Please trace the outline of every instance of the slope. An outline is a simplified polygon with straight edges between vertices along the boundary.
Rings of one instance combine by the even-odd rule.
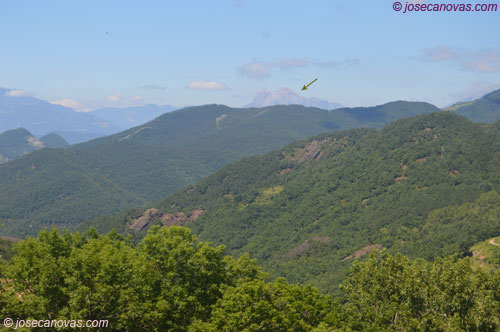
[[[480,214],[481,224],[472,219],[451,215],[458,205],[477,201],[476,205],[487,204],[489,208],[498,206],[500,199],[495,192],[480,198],[481,194],[493,190],[500,192],[500,139],[499,123],[489,127],[477,124],[446,111],[393,122],[378,132],[366,128],[321,135],[307,141],[293,144],[281,150],[261,156],[246,158],[227,166],[196,184],[168,197],[144,210],[136,210],[114,217],[101,218],[90,223],[103,232],[114,228],[140,237],[146,228],[153,224],[176,225],[187,225],[204,240],[227,244],[229,254],[238,255],[248,251],[261,262],[274,276],[280,275],[293,282],[309,282],[326,291],[335,292],[338,284],[345,276],[352,261],[375,249],[384,247],[403,252],[413,257],[427,257],[456,253],[466,255],[471,244],[497,235],[500,230],[499,219]],[[454,220],[461,220],[465,227],[442,226],[449,224]],[[472,205],[460,209],[471,211]]]
[[[31,152],[44,148],[56,148],[68,145],[66,141],[63,138],[56,134],[50,134],[38,139],[25,129],[23,128],[16,129],[10,130],[0,134],[0,163],[14,159]]]
[[[500,120],[500,90],[496,90],[486,95],[481,98],[468,102],[464,103],[459,103],[448,108],[444,110],[452,111],[456,113],[464,116],[474,121],[484,123],[492,123],[496,121]]]
[[[60,148],[68,146],[69,144],[64,138],[59,135],[55,133],[51,133],[41,137],[40,140],[44,145],[45,147],[50,148]]]
[[[55,151],[39,151],[0,167],[0,218],[8,220],[3,231],[14,236],[21,232],[35,233],[43,226],[55,225],[72,227],[81,221],[135,207],[160,198],[198,180],[221,166],[247,155],[263,153],[283,146],[289,143],[321,132],[367,125],[352,117],[347,110],[329,112],[324,110],[296,105],[243,109],[235,109],[220,105],[208,105],[171,112],[143,125],[109,136]],[[427,113],[439,110],[430,104],[402,102],[395,106],[391,103],[376,108],[377,116],[371,119],[369,124],[380,126],[389,118],[403,116],[410,112]]]

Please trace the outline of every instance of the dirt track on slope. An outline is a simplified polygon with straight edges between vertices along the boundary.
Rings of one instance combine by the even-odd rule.
[[[500,247],[500,244],[497,244],[495,241],[495,239],[491,239],[489,242],[489,244],[499,247]]]

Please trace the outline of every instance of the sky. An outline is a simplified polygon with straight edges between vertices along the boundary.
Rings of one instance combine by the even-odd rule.
[[[458,100],[479,96],[500,86],[500,8],[495,12],[398,12],[393,9],[394,1],[380,0],[336,1],[255,0],[199,1],[111,1],[49,1],[0,0],[0,87],[19,89],[18,93],[33,96],[84,111],[105,107],[121,107],[146,104],[193,105],[218,103],[238,107],[250,102],[259,89],[274,91],[281,88],[294,89],[305,97],[315,97],[349,106],[370,106],[396,100],[419,100],[443,106]],[[432,3],[477,4],[469,0],[420,1],[410,3]],[[319,79],[308,90],[301,92],[300,88],[315,78]],[[482,3],[496,3],[500,5],[497,0],[483,0]]]

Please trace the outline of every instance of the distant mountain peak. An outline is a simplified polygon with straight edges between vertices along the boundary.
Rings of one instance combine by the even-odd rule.
[[[306,98],[301,96],[295,91],[291,89],[287,88],[280,88],[274,93],[265,89],[259,89],[257,93],[252,102],[243,107],[261,107],[277,105],[285,105],[296,104],[305,106],[310,107],[314,107],[331,110],[332,109],[340,108],[343,106],[341,104],[320,99],[312,97],[310,98]]]

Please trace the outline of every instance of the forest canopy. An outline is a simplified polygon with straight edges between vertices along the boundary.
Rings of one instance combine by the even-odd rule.
[[[135,244],[114,232],[101,236],[92,229],[84,233],[41,231],[37,238],[28,238],[15,245],[15,255],[8,261],[3,263],[0,272],[0,315],[17,319],[61,319],[108,320],[109,326],[95,331],[371,331],[500,331],[500,272],[488,273],[472,268],[471,259],[452,256],[429,262],[421,259],[413,260],[399,254],[393,255],[384,250],[372,253],[367,260],[354,262],[348,277],[341,285],[343,295],[334,297],[320,293],[315,287],[291,284],[281,278],[271,280],[247,254],[237,259],[224,255],[224,247],[198,241],[187,227],[153,227],[139,244]],[[45,328],[34,328],[33,331],[49,331]]]

